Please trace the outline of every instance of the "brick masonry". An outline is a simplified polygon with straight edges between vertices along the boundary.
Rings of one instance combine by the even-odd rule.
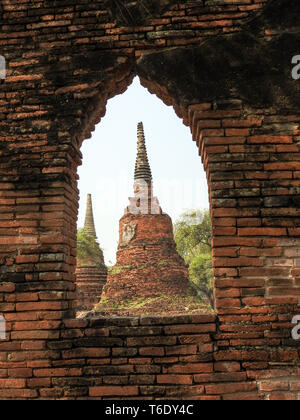
[[[111,272],[107,277],[107,282],[104,287],[102,297],[107,299],[112,302],[120,303],[142,297],[146,298],[163,295],[168,296],[186,296],[188,287],[188,268],[183,260],[177,252],[173,234],[173,227],[171,218],[166,214],[139,214],[137,215],[128,213],[124,215],[120,221],[120,233],[119,248],[117,254],[117,261]]]
[[[91,262],[86,265],[86,263],[82,264],[77,263],[76,272],[77,301],[76,308],[78,312],[85,311],[89,311],[93,309],[95,305],[99,303],[102,293],[103,287],[107,280],[107,269],[104,264],[100,266],[95,264],[94,262]]]
[[[11,0],[1,5],[0,53],[7,59],[7,79],[0,82],[0,214],[0,311],[7,320],[7,341],[0,341],[0,399],[83,398],[130,398],[299,399],[299,344],[291,339],[292,315],[299,313],[299,113],[300,83],[291,79],[291,58],[299,52],[298,20],[300,5],[299,0],[224,0],[215,5],[209,0],[205,9],[199,1],[154,1],[147,15],[141,11],[142,1],[132,10],[138,18],[136,27],[125,13],[121,14],[104,1],[68,0],[52,5],[39,0],[19,2]],[[144,86],[171,106],[190,128],[207,172],[211,206],[217,318],[178,318],[99,320],[74,320],[75,304],[76,227],[78,196],[76,172],[81,160],[80,146],[104,115],[107,99],[124,92],[137,73]]]

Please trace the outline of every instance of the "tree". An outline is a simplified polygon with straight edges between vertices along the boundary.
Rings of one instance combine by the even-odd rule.
[[[81,260],[91,260],[96,263],[100,265],[103,261],[103,252],[95,238],[91,235],[87,233],[84,229],[79,229],[77,233],[77,258]]]
[[[194,287],[199,295],[208,299],[213,309],[214,308],[213,287],[212,251],[211,248],[211,233],[210,216],[209,211],[191,210],[184,213],[175,224],[175,240],[177,245],[177,249],[179,253],[184,259],[189,266],[189,273],[191,283]]]
[[[193,258],[189,267],[190,279],[193,284],[200,295],[205,296],[208,300],[212,308],[214,308],[213,283],[213,279],[212,258],[211,254],[200,254]]]
[[[211,253],[211,237],[210,216],[208,211],[195,210],[191,210],[182,214],[178,221],[175,224],[175,239],[178,251],[183,257],[189,265],[193,258],[201,253]]]

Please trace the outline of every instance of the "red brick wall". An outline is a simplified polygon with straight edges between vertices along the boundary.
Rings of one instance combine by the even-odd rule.
[[[300,147],[298,141],[300,121],[300,114],[286,115],[279,115],[273,110],[250,109],[237,101],[233,106],[226,104],[226,109],[212,111],[212,104],[203,104],[190,107],[189,116],[194,140],[196,141],[206,169],[209,183],[213,233],[213,248],[216,286],[224,291],[217,290],[217,299],[219,309],[236,308],[252,305],[252,296],[257,297],[254,302],[264,304],[266,298],[289,296],[296,302],[299,291],[298,267],[299,229],[298,208],[300,179],[299,170]],[[277,133],[270,133],[270,129],[276,121]]]
[[[71,0],[47,6],[40,1],[20,2],[11,0],[1,6],[0,52],[8,60],[7,79],[0,83],[0,311],[7,320],[7,340],[0,340],[0,398],[100,398],[104,397],[181,398],[299,398],[299,354],[291,335],[291,318],[298,312],[299,276],[299,218],[298,214],[299,178],[299,113],[293,106],[297,91],[296,85],[280,90],[289,74],[290,56],[272,92],[270,107],[249,103],[247,96],[262,91],[264,70],[257,73],[257,89],[238,71],[240,90],[226,90],[231,80],[221,83],[217,78],[212,85],[220,88],[220,95],[209,101],[197,88],[202,67],[192,72],[192,61],[182,62],[186,80],[192,81],[182,89],[173,68],[164,60],[159,72],[167,71],[168,78],[157,78],[150,68],[145,68],[135,58],[145,60],[158,52],[167,56],[177,52],[177,47],[189,45],[196,54],[204,39],[222,36],[216,43],[222,49],[225,34],[238,33],[248,22],[247,18],[266,4],[255,0],[228,0],[203,9],[201,3],[179,2],[158,16],[146,17],[144,26],[131,27],[115,23],[101,1]],[[81,161],[80,146],[104,115],[107,100],[125,90],[138,71],[144,85],[170,105],[191,129],[207,172],[211,205],[217,318],[161,318],[154,320],[117,320],[81,321],[73,319],[75,310],[76,221],[78,207],[77,168]],[[280,13],[261,17],[254,29],[246,26],[252,37],[261,36],[260,45],[279,41],[289,14],[287,0],[268,1],[266,9],[274,3]],[[241,53],[251,54],[240,38],[237,44]],[[297,2],[292,1],[289,15],[297,17]],[[279,50],[284,56],[290,44]],[[230,35],[225,41],[237,39]],[[272,68],[281,66],[277,61]]]
[[[245,329],[236,326],[234,333],[225,328],[225,322],[234,323],[238,317],[226,318],[220,317],[223,328],[217,329],[215,315],[203,315],[168,317],[153,317],[110,319],[50,321],[37,322],[13,321],[13,314],[7,314],[8,324],[8,340],[0,343],[0,399],[100,399],[104,398],[131,399],[196,399],[205,400],[299,399],[300,368],[291,367],[298,359],[297,349],[282,349],[279,343],[291,333],[288,328],[283,329],[282,315],[265,316],[258,313],[255,317],[256,328],[246,330],[249,339],[245,340]],[[274,332],[265,331],[261,328],[263,321],[267,325],[272,322]],[[250,319],[240,316],[244,325]],[[274,313],[278,313],[278,307],[274,307]]]

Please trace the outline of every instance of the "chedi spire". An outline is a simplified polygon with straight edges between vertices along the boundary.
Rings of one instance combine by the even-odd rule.
[[[93,213],[92,198],[91,194],[88,194],[87,197],[86,215],[85,217],[84,230],[89,234],[95,238],[97,238],[95,226]]]
[[[161,214],[162,212],[157,198],[153,196],[153,192],[152,175],[147,153],[143,123],[139,122],[137,129],[137,153],[134,176],[134,197],[129,198],[130,204],[126,209],[126,213],[139,214]]]
[[[138,140],[137,145],[137,155],[135,168],[134,181],[141,180],[146,181],[148,185],[152,184],[152,175],[149,163],[148,158],[145,141],[143,122],[139,122],[137,130],[137,136]]]

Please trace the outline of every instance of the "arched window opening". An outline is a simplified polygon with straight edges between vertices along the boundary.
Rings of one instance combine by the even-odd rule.
[[[133,83],[123,95],[117,96],[108,102],[106,116],[96,128],[91,140],[85,141],[82,147],[83,164],[79,169],[80,208],[78,223],[77,294],[77,305],[79,313],[92,309],[100,315],[136,315],[192,313],[213,311],[214,302],[213,297],[209,206],[207,181],[196,146],[191,140],[190,130],[182,124],[171,107],[166,107],[155,95],[151,95],[139,84],[139,79],[135,78]]]

